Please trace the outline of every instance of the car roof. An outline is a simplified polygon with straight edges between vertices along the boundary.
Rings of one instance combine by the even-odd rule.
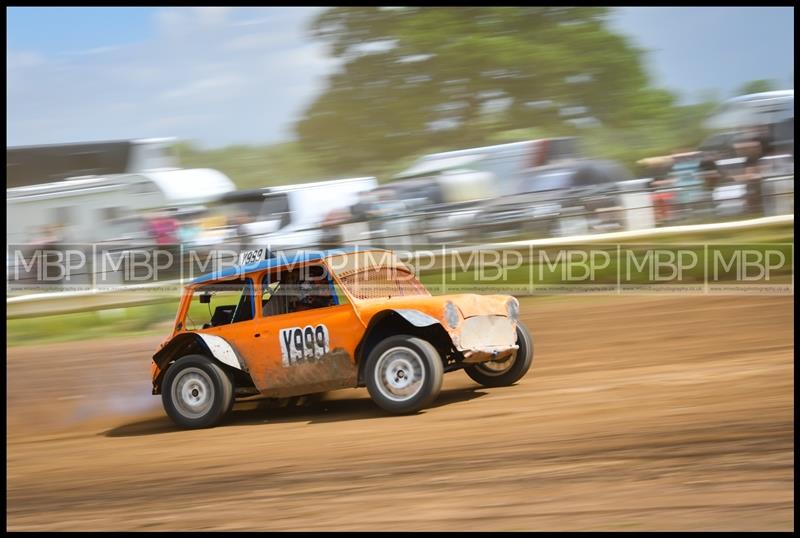
[[[191,281],[189,285],[194,285],[228,278],[234,276],[243,276],[247,274],[280,267],[309,262],[320,261],[327,257],[355,252],[384,250],[383,248],[363,247],[347,247],[335,249],[307,251],[298,251],[288,255],[278,251],[276,256],[242,266],[238,265],[226,268],[220,271],[197,277]]]

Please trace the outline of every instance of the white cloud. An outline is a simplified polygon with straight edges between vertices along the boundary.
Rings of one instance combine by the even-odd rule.
[[[7,73],[18,70],[42,65],[45,61],[44,57],[39,53],[28,51],[21,51],[17,52],[11,51],[7,51]]]
[[[213,115],[194,114],[190,115],[182,115],[166,116],[152,119],[147,122],[147,127],[155,130],[180,128],[189,125],[197,125],[217,117]]]
[[[229,12],[233,8],[225,7],[197,7],[195,12],[196,16],[200,23],[206,26],[217,26],[225,23]]]
[[[61,48],[69,52],[45,56],[33,51],[7,51],[7,137],[9,145],[34,144],[127,137],[176,136],[195,140],[207,147],[235,143],[268,143],[283,140],[291,131],[291,123],[316,94],[335,62],[325,56],[325,47],[312,41],[306,32],[308,22],[321,8],[234,8],[170,8],[157,11],[153,23],[156,30],[148,40],[135,44],[108,43],[82,50],[71,50],[68,43]]]
[[[281,32],[273,33],[262,31],[263,32],[249,34],[237,35],[222,45],[223,50],[232,52],[253,50],[260,49],[271,46],[279,46],[286,41],[286,32]]]
[[[268,18],[255,18],[257,19],[252,19],[241,21],[231,23],[235,26],[247,27],[248,26],[261,25],[270,23],[272,21]]]
[[[242,84],[243,80],[236,76],[231,76],[226,76],[207,78],[194,81],[184,86],[168,90],[160,96],[166,100],[191,98],[206,99],[216,99],[232,97],[233,91]]]
[[[184,11],[175,9],[164,9],[157,12],[155,17],[158,29],[162,32],[167,33],[181,29],[186,26],[186,18],[184,14]]]
[[[88,49],[73,51],[68,51],[59,54],[70,56],[81,56],[103,54],[115,51],[119,49],[119,46],[102,46]]]

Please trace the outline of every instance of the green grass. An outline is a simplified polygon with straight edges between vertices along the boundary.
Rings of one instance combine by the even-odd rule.
[[[707,244],[710,262],[714,260],[717,251],[726,264],[730,260],[735,246],[743,246],[762,253],[768,250],[782,252],[787,262],[773,272],[783,282],[792,275],[793,229],[792,224],[774,224],[749,229],[662,235],[644,239],[629,239],[606,243],[568,244],[532,248],[527,247],[503,249],[505,253],[518,252],[524,262],[521,267],[509,270],[503,282],[510,285],[524,284],[530,282],[531,266],[533,266],[534,282],[541,284],[558,284],[566,282],[562,277],[565,269],[565,263],[555,263],[560,249],[591,250],[606,252],[611,260],[608,266],[597,272],[593,281],[600,284],[617,282],[617,248],[619,244],[624,263],[629,251],[636,256],[639,264],[648,249],[656,248],[674,252],[691,250],[697,257],[698,265],[685,273],[682,282],[702,282],[704,278],[704,257]],[[446,284],[460,285],[477,284],[480,279],[473,269],[474,265],[468,265],[469,270],[454,275],[447,269],[445,279]],[[443,269],[441,262],[419,276],[423,283],[430,286],[441,285]],[[631,273],[629,282],[633,284],[651,283],[646,271],[639,270]],[[728,281],[736,276],[731,269],[721,273]],[[468,255],[459,257],[464,264],[468,259]],[[598,260],[603,261],[602,255],[598,255]]]
[[[700,247],[675,249],[660,248],[659,253],[665,263],[659,269],[652,252],[645,248],[632,248],[620,250],[620,259],[616,250],[596,251],[599,268],[588,274],[585,263],[570,263],[566,257],[558,258],[556,253],[550,252],[546,261],[527,263],[508,271],[503,278],[495,282],[482,279],[479,271],[472,269],[455,273],[447,272],[443,279],[441,270],[423,273],[420,280],[434,293],[453,293],[457,292],[522,294],[545,292],[553,286],[571,286],[570,290],[578,291],[589,286],[612,288],[620,282],[624,285],[699,285],[705,282],[706,262],[709,268],[709,274],[714,274],[715,262],[717,268],[715,281],[728,284],[755,284],[737,276],[737,254],[733,247],[710,248],[706,259],[704,248]],[[791,246],[768,247],[763,245],[752,245],[749,249],[752,256],[764,256],[767,251],[775,261],[781,260],[779,252],[783,254],[785,262],[770,271],[768,284],[789,284],[792,279]],[[680,267],[680,273],[674,273],[668,257],[685,260],[685,266]],[[750,277],[754,278],[758,271],[750,268]]]
[[[124,336],[166,333],[169,329],[164,330],[163,325],[175,318],[177,301],[151,305],[31,318],[12,320],[7,320],[7,347],[15,346],[90,339],[113,338]]]

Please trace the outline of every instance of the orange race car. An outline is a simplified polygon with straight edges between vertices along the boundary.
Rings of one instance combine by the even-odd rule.
[[[279,398],[320,393],[335,389],[366,386],[375,403],[391,413],[412,413],[432,403],[440,392],[443,373],[463,368],[472,379],[485,386],[509,386],[524,376],[532,364],[532,338],[518,319],[519,303],[513,296],[468,294],[432,296],[393,252],[379,249],[302,252],[286,257],[263,257],[264,249],[241,256],[244,264],[193,280],[183,292],[172,332],[153,357],[152,372],[153,394],[161,394],[166,413],[180,426],[194,428],[217,425],[231,410],[236,398]]]

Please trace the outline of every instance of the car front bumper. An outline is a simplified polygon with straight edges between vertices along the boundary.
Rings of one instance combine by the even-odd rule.
[[[457,335],[453,338],[455,346],[463,355],[465,363],[474,363],[492,360],[501,360],[514,353],[518,348],[516,330],[516,324],[510,317],[498,315],[480,315],[467,318],[460,324]]]

